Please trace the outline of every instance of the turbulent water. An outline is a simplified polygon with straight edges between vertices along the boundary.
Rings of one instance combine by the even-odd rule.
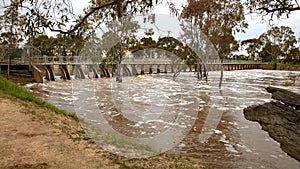
[[[133,77],[123,77],[123,83],[116,83],[113,78],[92,79],[65,81],[59,80],[42,84],[29,84],[25,86],[38,96],[51,103],[63,109],[74,112],[91,121],[96,121],[98,125],[125,136],[148,144],[157,149],[190,157],[203,164],[215,166],[221,168],[300,168],[300,163],[290,157],[280,149],[280,145],[271,138],[263,131],[258,123],[247,121],[243,115],[243,109],[249,106],[271,101],[271,95],[265,91],[265,87],[271,86],[284,88],[300,94],[300,72],[255,70],[247,70],[243,71],[233,71],[224,73],[222,88],[218,89],[220,72],[209,72],[208,81],[198,81],[193,73],[182,73],[174,79],[171,74],[149,75]]]

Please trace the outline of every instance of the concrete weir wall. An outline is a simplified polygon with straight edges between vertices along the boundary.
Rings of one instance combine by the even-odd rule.
[[[78,79],[92,78],[109,77],[113,77],[116,69],[116,65],[108,65],[76,64],[64,64],[60,65],[58,64],[56,65],[45,65],[33,66],[33,75],[36,81],[40,83],[43,82],[43,78],[45,75],[47,80],[54,81],[55,77],[59,76],[63,79],[67,80],[71,80],[71,75]],[[177,70],[184,71],[197,71],[197,65],[184,66],[184,65],[155,64],[139,64],[133,65],[132,63],[128,65],[121,65],[121,72],[123,76],[128,76],[142,74],[172,73]],[[273,70],[274,65],[266,64],[223,64],[223,66],[220,64],[206,64],[205,67],[207,71],[215,71],[223,69],[225,71],[234,71],[241,70],[254,69]],[[300,71],[300,66],[286,66],[278,65],[276,70],[281,70]],[[200,69],[205,69],[202,65]]]
[[[33,76],[36,82],[41,83],[43,82],[43,72],[37,67],[33,65],[31,65],[33,74]]]
[[[107,71],[106,74],[102,72],[101,67],[96,65],[67,65],[61,64],[63,65],[44,65],[34,66],[33,73],[34,77],[37,82],[42,83],[43,81],[43,77],[45,76],[47,80],[52,81],[56,81],[55,77],[59,76],[61,79],[70,80],[71,80],[71,76],[75,76],[75,78],[84,79],[85,79],[86,75],[90,78],[99,78],[101,76],[103,76],[107,77]],[[100,72],[100,76],[99,76],[98,72]]]

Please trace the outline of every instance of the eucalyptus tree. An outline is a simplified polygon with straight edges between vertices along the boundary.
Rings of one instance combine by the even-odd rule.
[[[200,29],[210,40],[214,45],[219,54],[220,58],[224,58],[231,52],[232,48],[236,43],[234,36],[235,33],[240,32],[244,32],[244,29],[248,26],[245,20],[243,6],[241,2],[237,0],[222,0],[218,1],[202,0],[190,0],[187,6],[185,6],[183,12],[182,17],[185,18],[190,19],[194,25]]]
[[[241,46],[246,46],[246,50],[249,55],[250,53],[250,59],[254,60],[256,55],[259,54],[260,51],[262,47],[262,43],[260,39],[254,38],[250,39],[244,40],[241,42]]]
[[[92,0],[89,2],[89,6],[84,9],[84,14],[80,15],[74,13],[72,0],[58,0],[54,1],[50,0],[13,0],[9,1],[3,0],[0,3],[0,23],[1,31],[9,31],[12,33],[20,32],[26,36],[35,36],[44,32],[46,29],[63,34],[81,33],[94,28],[102,23],[106,23],[113,20],[121,18],[126,15],[138,13],[148,13],[157,3],[166,3],[175,12],[174,4],[166,0],[162,1],[144,0]]]
[[[300,49],[299,47],[295,47],[292,49],[291,50],[284,61],[285,62],[292,63],[296,64],[294,63],[298,63],[299,65],[300,61]]]
[[[55,38],[51,37],[48,37],[48,35],[42,34],[40,35],[36,36],[38,37],[30,38],[28,39],[26,45],[32,46],[36,48],[41,51],[41,55],[43,55],[54,56],[55,44]]]
[[[209,38],[214,47],[217,51],[220,58],[222,62],[231,51],[235,49],[237,43],[233,35],[237,32],[244,32],[244,29],[248,26],[245,20],[243,6],[242,2],[238,0],[221,0],[217,1],[203,0],[189,0],[187,5],[184,8],[182,15],[182,17],[187,19],[197,28]],[[222,70],[221,79],[223,78],[223,72]],[[220,87],[221,85],[221,80],[220,81]]]
[[[12,48],[16,48],[20,46],[18,44],[24,40],[20,33],[8,31],[3,31],[0,35],[0,45]]]
[[[79,35],[72,35],[68,36],[61,34],[57,34],[57,36],[55,37],[48,37],[48,35],[44,34],[37,35],[39,36],[29,38],[27,41],[26,45],[32,46],[40,50],[42,55],[54,56],[55,54],[63,56],[67,56],[66,55],[69,51],[73,56],[78,55],[86,41],[84,37]]]
[[[265,33],[261,34],[259,38],[261,41],[264,47],[262,51],[271,55],[272,59],[274,62],[274,69],[278,68],[277,67],[277,63],[279,59],[280,56],[284,58],[286,58],[291,51],[294,47],[294,46],[297,42],[294,33],[290,27],[284,26],[279,27],[275,26],[270,29]]]
[[[278,46],[273,44],[269,41],[268,41],[264,42],[264,43],[262,47],[262,49],[259,54],[262,59],[263,62],[271,62],[273,61],[275,63],[274,59],[275,61],[276,59],[276,64],[274,65],[274,69],[276,69],[277,59],[277,58],[280,54],[280,50]]]

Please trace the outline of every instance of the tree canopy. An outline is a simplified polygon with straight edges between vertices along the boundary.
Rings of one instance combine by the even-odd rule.
[[[260,49],[262,46],[262,41],[260,39],[252,38],[253,39],[248,39],[241,42],[241,46],[246,46],[246,51],[250,54],[250,58],[254,60],[256,56],[256,54],[258,54]]]
[[[194,26],[203,32],[214,45],[220,57],[223,58],[233,50],[236,50],[236,46],[237,42],[235,41],[234,34],[238,32],[243,32],[246,27],[248,26],[245,20],[242,2],[238,0],[222,0],[218,1],[202,0],[190,0],[187,6],[185,6],[182,15],[182,17],[190,20]]]
[[[79,53],[75,49],[80,49],[80,43],[71,47],[68,41],[71,39],[80,41],[85,37],[94,33],[95,28],[100,27],[102,23],[108,23],[114,20],[120,20],[125,16],[142,13],[146,13],[152,10],[158,4],[167,4],[173,13],[178,14],[173,0],[91,0],[88,7],[85,7],[83,15],[78,15],[73,12],[73,0],[9,0],[11,1],[2,0],[0,3],[0,27],[1,31],[0,40],[0,44],[8,44],[12,45],[21,42],[25,39],[29,42],[37,37],[43,40],[51,41],[51,38],[47,38],[39,35],[45,34],[45,30],[49,30],[62,34],[56,39],[60,38],[62,48],[60,53],[63,53],[65,46],[69,46],[74,53]],[[247,27],[245,20],[244,13],[246,7],[253,13],[258,13],[262,15],[266,15],[270,14],[279,17],[287,16],[292,12],[300,9],[298,0],[266,0],[262,1],[246,0],[244,3],[238,0],[221,0],[217,1],[203,0],[188,0],[188,3],[184,6],[182,12],[179,16],[190,21],[193,27],[199,29],[190,31],[200,31],[207,36],[217,50],[220,57],[224,58],[231,52],[237,49],[238,44],[234,37],[235,33],[244,31]],[[49,54],[49,44],[39,44],[40,48],[43,48],[45,54]],[[206,42],[199,40],[194,44],[202,45],[203,50]],[[248,50],[254,51],[254,46],[247,42]],[[148,38],[143,39],[147,44],[146,40],[152,40]],[[41,43],[37,38],[35,43]],[[194,38],[195,43],[198,39]],[[270,42],[269,47],[273,45]],[[264,43],[265,48],[267,43]]]
[[[292,29],[286,26],[282,26],[280,27],[274,26],[265,33],[262,34],[259,38],[263,43],[264,44],[268,43],[268,42],[274,45],[278,46],[279,49],[281,54],[282,55],[286,56],[291,50],[297,42],[293,31],[292,30]]]
[[[88,7],[84,11],[84,15],[78,15],[74,13],[72,0],[58,0],[54,1],[46,0],[12,0],[8,1],[2,0],[0,3],[1,14],[0,12],[0,24],[2,33],[5,29],[6,31],[16,35],[18,34],[17,30],[18,30],[27,36],[29,35],[34,36],[41,33],[46,29],[64,34],[69,34],[86,30],[107,21],[120,18],[125,15],[136,13],[147,13],[156,5],[162,3],[167,4],[170,8],[172,12],[177,13],[175,5],[172,0],[91,0]],[[300,8],[298,0],[267,0],[261,1],[247,0],[245,4],[246,6],[251,12],[265,15],[270,13],[279,17],[283,16],[284,14],[288,15],[293,11],[300,10]],[[220,1],[188,0],[188,6],[184,9],[196,17],[195,12],[199,14],[205,11],[209,13],[216,12],[216,9],[222,4],[231,2],[236,5],[231,7],[231,9],[235,9],[239,13],[241,5],[241,1]],[[195,9],[195,4],[199,5],[200,9]]]
[[[295,44],[297,43],[294,33],[290,28],[286,26],[282,26],[280,27],[274,26],[265,33],[264,32],[261,36],[260,34],[259,40],[262,42],[263,46],[261,53],[263,55],[261,56],[265,58],[265,61],[275,61],[275,66],[279,59],[287,59],[287,58],[291,53],[291,51],[295,48]]]
[[[44,32],[46,29],[63,34],[81,33],[93,28],[100,24],[114,19],[118,19],[127,14],[142,13],[147,12],[153,8],[157,3],[166,3],[174,12],[174,4],[166,0],[165,1],[141,0],[91,0],[88,7],[84,11],[83,15],[74,14],[72,0],[58,0],[54,1],[46,0],[16,0],[6,1],[2,0],[0,3],[0,23],[1,31],[5,31],[13,33],[20,32],[26,36],[35,36]]]
[[[275,15],[280,18],[280,17],[284,16],[284,15],[288,17],[291,13],[291,12],[295,11],[300,10],[300,4],[299,0],[262,0],[258,1],[254,0],[247,0],[246,3],[247,8],[249,8],[251,13],[257,13],[262,15],[266,15],[271,14],[271,18],[272,17]]]
[[[83,47],[86,41],[87,40],[83,37],[78,35],[68,36],[62,34],[58,34],[55,38],[53,37],[48,37],[46,34],[42,34],[38,36],[33,38],[29,38],[27,42],[27,45],[36,47],[36,48],[40,50],[42,55],[54,56],[57,55],[63,56],[72,55],[79,55],[79,53]]]

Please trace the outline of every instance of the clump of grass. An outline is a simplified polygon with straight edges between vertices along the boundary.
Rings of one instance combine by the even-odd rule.
[[[189,160],[186,159],[188,158],[183,157],[173,154],[163,154],[159,155],[147,158],[129,159],[120,159],[117,164],[120,164],[120,168],[125,169],[136,169],[145,168],[154,169],[158,168],[181,169],[208,169],[215,169],[213,168],[208,168],[201,165],[196,162]]]
[[[78,121],[78,118],[75,113],[71,113],[64,110],[62,110],[51,104],[35,96],[30,92],[21,87],[14,83],[6,79],[0,75],[0,90],[1,90],[5,93],[11,95],[20,99],[33,102],[37,104],[45,107],[56,112],[57,113],[62,114],[66,116],[70,117]]]
[[[146,155],[146,156],[150,155],[160,154],[160,152],[155,150],[148,145],[134,142],[131,141],[115,135],[111,133],[103,131],[102,129],[97,127],[91,122],[85,120],[80,117],[79,118],[80,122],[83,126],[87,132],[87,133],[91,139],[92,137],[94,141],[98,144],[103,146],[107,146],[109,145],[114,146],[122,153],[129,152],[133,152],[141,155]]]

